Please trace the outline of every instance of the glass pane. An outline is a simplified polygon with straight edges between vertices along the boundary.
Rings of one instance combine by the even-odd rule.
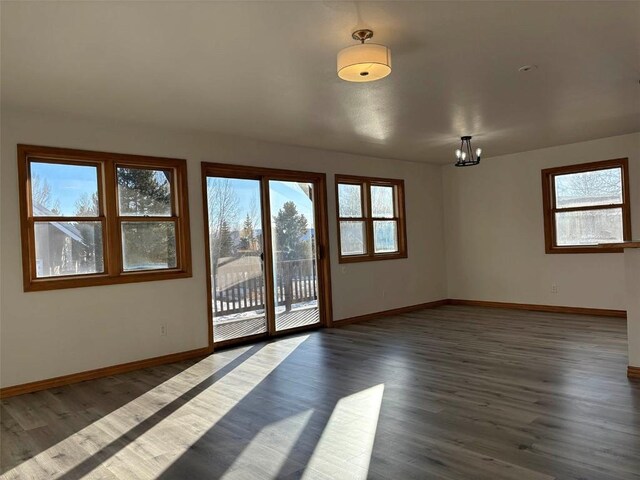
[[[123,271],[154,270],[172,268],[176,268],[175,222],[142,222],[122,222]]]
[[[52,163],[32,162],[30,166],[31,174],[31,188],[33,211],[33,216],[84,216],[93,217],[98,216],[98,174],[96,166],[73,165]]]
[[[314,189],[313,183],[277,181],[271,180],[269,184],[272,220],[272,250],[274,269],[274,278],[275,322],[277,331],[319,323],[320,319],[318,304],[318,278],[316,256],[314,216]]]
[[[362,200],[361,185],[345,184],[338,184],[339,217],[363,218],[362,207]]]
[[[171,197],[171,182],[172,170],[158,170],[134,168],[126,168],[118,167],[117,172],[118,194],[120,215],[127,216],[172,216]]]
[[[371,197],[372,217],[377,218],[394,218],[394,187],[382,186],[371,186]]]
[[[374,221],[374,253],[384,253],[397,252],[398,250],[397,235],[397,225],[395,221]]]
[[[360,255],[366,253],[365,240],[365,225],[363,221],[340,221],[340,233],[341,255]]]
[[[600,205],[606,205],[622,203],[622,172],[621,168],[613,168],[611,169],[600,170],[555,176],[556,198],[556,208],[563,208]]]
[[[45,277],[102,273],[104,270],[103,253],[102,226],[100,222],[34,222],[35,238],[36,274],[38,278]]]
[[[213,329],[214,341],[218,342],[267,332],[265,306],[265,292],[262,256],[263,248],[261,213],[262,212],[260,181],[255,180],[207,177],[207,195],[212,295]]]
[[[560,212],[556,213],[556,241],[558,246],[592,245],[596,245],[600,243],[614,243],[623,241],[623,231],[622,208],[616,208],[614,209],[609,209],[569,212]]]

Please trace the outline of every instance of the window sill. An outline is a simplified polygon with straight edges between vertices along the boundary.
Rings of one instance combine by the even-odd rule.
[[[394,253],[392,254],[381,254],[370,256],[371,255],[351,256],[339,256],[339,264],[367,262],[386,260],[403,259],[408,258],[407,253]]]
[[[153,281],[166,280],[192,277],[191,271],[183,270],[168,270],[164,271],[129,272],[112,276],[105,274],[89,275],[80,277],[52,278],[31,280],[29,279],[25,280],[24,288],[24,292],[55,290],[59,289],[89,287],[93,286],[112,285]]]
[[[577,246],[575,247],[546,247],[546,254],[585,254],[594,253],[596,254],[601,253],[622,253],[624,249],[620,247],[606,246]]]

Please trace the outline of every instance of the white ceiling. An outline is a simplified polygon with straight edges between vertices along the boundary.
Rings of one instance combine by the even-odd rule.
[[[416,161],[451,162],[461,134],[471,134],[488,156],[640,131],[640,2],[282,2],[1,2],[2,104],[9,106],[233,134],[284,143]],[[336,51],[354,43],[349,36],[358,26],[374,29],[374,41],[391,47],[394,72],[385,79],[364,85],[342,82],[335,73]],[[537,64],[540,68],[530,73],[517,72],[522,64]]]

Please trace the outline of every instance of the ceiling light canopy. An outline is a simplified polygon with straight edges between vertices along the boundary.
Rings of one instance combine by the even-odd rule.
[[[480,159],[482,151],[481,148],[476,148],[475,153],[472,148],[471,143],[472,136],[462,136],[460,148],[456,150],[455,154],[457,159],[455,166],[459,167],[470,166],[476,165],[480,163]]]
[[[353,32],[352,37],[361,42],[360,44],[345,48],[338,53],[337,60],[337,72],[339,77],[344,80],[352,82],[369,82],[384,78],[391,73],[391,53],[389,48],[383,45],[364,42],[373,37],[373,31],[366,29]]]
[[[538,68],[537,65],[530,64],[528,65],[524,65],[518,68],[518,71],[521,72],[529,72],[537,69]]]

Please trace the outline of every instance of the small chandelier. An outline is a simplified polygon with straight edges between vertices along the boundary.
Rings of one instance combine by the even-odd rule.
[[[462,136],[460,148],[456,150],[455,154],[457,159],[455,166],[459,167],[470,166],[476,165],[480,163],[482,148],[476,148],[475,155],[472,148],[471,143],[472,136]]]
[[[369,43],[365,44],[365,40],[369,40],[373,35],[373,30],[364,29],[353,32],[352,38],[361,42],[360,44],[345,48],[340,51],[337,56],[337,72],[339,77],[344,80],[352,82],[369,82],[384,78],[391,73],[391,56],[390,49],[383,45]]]

